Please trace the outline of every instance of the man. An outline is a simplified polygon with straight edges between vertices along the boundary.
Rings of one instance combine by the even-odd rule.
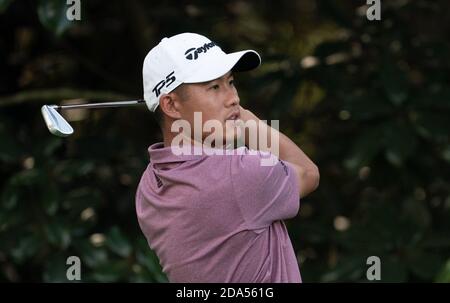
[[[249,71],[260,65],[260,56],[254,51],[250,50],[226,54],[214,43],[204,36],[191,33],[183,33],[163,40],[149,52],[144,61],[143,70],[144,98],[149,109],[158,115],[164,140],[149,147],[150,162],[143,174],[136,193],[136,207],[139,224],[151,248],[155,251],[170,282],[302,282],[297,260],[283,220],[294,217],[299,209],[299,200],[316,189],[319,182],[318,168],[290,139],[261,121],[251,112],[241,107],[237,91],[233,83],[233,72]],[[211,154],[204,151],[222,149],[220,142],[198,153],[198,148],[210,133],[202,128],[190,134],[173,126],[182,120],[193,126],[196,122],[200,112],[203,126],[209,121],[214,121],[223,127],[224,139],[244,137],[247,147],[251,138],[233,131],[236,127],[228,125],[231,120],[254,121],[260,123],[255,132],[267,134],[268,139],[278,137],[279,157],[264,150],[258,151],[250,150],[245,146],[237,148],[240,152],[229,154]],[[180,144],[176,137],[184,135],[183,143],[190,153],[180,154],[176,151]],[[268,156],[275,159],[273,165],[262,165],[262,159]]]

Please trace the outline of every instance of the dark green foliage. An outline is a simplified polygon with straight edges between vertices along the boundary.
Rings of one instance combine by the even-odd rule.
[[[82,264],[82,281],[115,282],[167,282],[156,257],[150,250],[136,220],[134,196],[140,177],[148,162],[147,146],[162,139],[158,125],[146,108],[109,109],[63,113],[73,119],[74,135],[64,139],[54,137],[47,131],[40,115],[40,106],[68,100],[72,102],[135,99],[142,98],[141,64],[147,52],[163,37],[186,31],[198,32],[213,38],[227,52],[251,47],[261,52],[263,64],[257,71],[236,76],[242,104],[266,120],[279,119],[281,130],[293,139],[319,165],[322,183],[316,192],[302,200],[299,217],[286,222],[300,263],[303,279],[309,282],[366,281],[367,257],[380,256],[382,281],[408,282],[427,281],[450,282],[450,90],[449,1],[382,1],[382,21],[367,21],[362,8],[366,1],[197,1],[193,4],[186,1],[82,1],[82,21],[69,22],[65,17],[65,1],[0,1],[0,229],[0,281],[66,281],[66,258],[78,255]]]

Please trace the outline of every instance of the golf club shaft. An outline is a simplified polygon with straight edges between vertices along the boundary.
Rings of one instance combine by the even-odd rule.
[[[142,99],[139,100],[125,101],[110,102],[94,103],[81,104],[61,105],[54,105],[50,106],[58,110],[65,109],[63,110],[70,109],[91,108],[98,108],[117,107],[128,106],[137,105],[146,102]]]

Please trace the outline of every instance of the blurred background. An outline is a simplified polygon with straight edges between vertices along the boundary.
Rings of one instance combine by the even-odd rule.
[[[82,263],[81,276],[83,282],[163,282],[168,281],[138,226],[134,205],[134,197],[138,182],[148,162],[147,146],[162,140],[157,124],[145,106],[129,108],[63,112],[76,131],[69,138],[58,138],[48,132],[40,113],[41,105],[142,99],[142,63],[146,54],[162,37],[188,31],[201,33],[215,41],[227,52],[250,48],[261,53],[263,63],[259,70],[235,76],[242,104],[265,120],[280,119],[280,129],[291,138],[318,164],[321,174],[320,189],[302,201],[299,216],[286,222],[305,282],[366,282],[367,257],[378,256],[381,261],[381,282],[450,282],[450,69],[450,5],[448,1],[397,0],[381,2],[381,21],[368,21],[366,0],[188,1],[81,1],[81,21],[70,21],[65,17],[68,6],[64,0],[0,0],[0,281],[21,282],[66,282],[67,257],[78,256]]]

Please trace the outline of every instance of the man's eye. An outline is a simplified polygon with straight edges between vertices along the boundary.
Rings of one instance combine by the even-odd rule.
[[[235,82],[234,83],[234,79],[233,79],[229,81],[229,84],[232,86],[234,86]]]
[[[217,84],[210,87],[212,88],[210,89],[217,90],[219,89],[219,85]]]

